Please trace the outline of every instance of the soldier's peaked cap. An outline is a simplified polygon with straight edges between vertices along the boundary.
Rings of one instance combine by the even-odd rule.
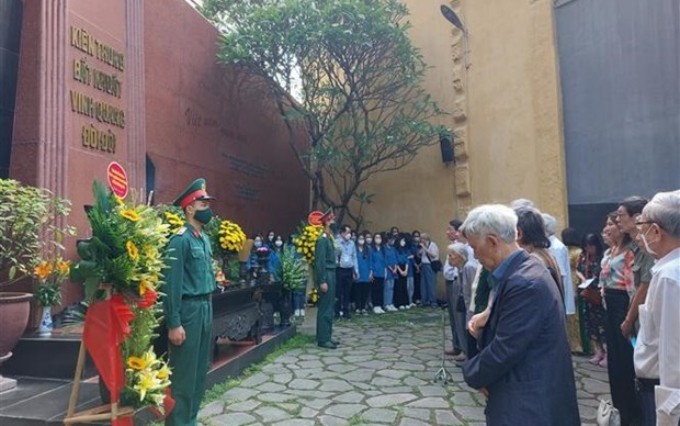
[[[199,178],[194,181],[173,201],[173,205],[181,207],[183,209],[193,202],[197,200],[213,200],[216,198],[209,195],[206,191],[206,180],[202,178]]]

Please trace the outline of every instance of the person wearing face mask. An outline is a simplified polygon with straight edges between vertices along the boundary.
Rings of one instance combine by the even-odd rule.
[[[640,329],[634,353],[634,363],[637,379],[637,389],[643,412],[644,426],[653,425],[680,425],[680,322],[680,191],[657,193],[643,209],[636,222],[638,240],[656,261],[651,271],[652,275],[645,303],[639,306]]]
[[[211,243],[202,228],[210,222],[212,214],[209,201],[215,199],[206,192],[206,182],[202,178],[196,180],[179,195],[173,204],[183,209],[187,223],[171,237],[168,244],[168,262],[164,271],[165,283],[162,289],[166,295],[163,304],[169,343],[169,364],[173,372],[171,388],[176,404],[166,420],[166,425],[181,426],[196,424],[197,415],[204,392],[204,386],[209,364],[209,350],[211,346],[212,326],[212,311],[211,294],[216,288],[215,275],[213,269]]]
[[[356,247],[358,271],[358,276],[353,286],[356,304],[356,309],[355,313],[365,315],[367,314],[367,301],[370,288],[371,272],[371,251],[369,247],[366,243],[366,238],[364,234],[358,236]]]
[[[394,234],[388,234],[387,239],[387,244],[385,247],[386,272],[383,298],[384,302],[384,311],[393,312],[398,310],[394,305],[394,294],[395,282],[398,278],[397,263],[397,251],[395,247],[395,241],[396,239]]]
[[[337,349],[338,342],[332,340],[332,331],[336,293],[336,279],[337,257],[333,240],[332,227],[334,223],[334,215],[331,208],[326,213],[314,212],[310,215],[310,225],[323,225],[326,229],[317,240],[315,245],[314,272],[315,285],[319,294],[317,309],[316,340],[319,347],[330,349]],[[311,219],[317,215],[319,219]]]
[[[380,233],[376,233],[373,237],[373,243],[371,261],[371,267],[373,280],[371,286],[371,297],[373,305],[373,312],[377,314],[381,314],[386,312],[382,309],[384,298],[384,285],[387,266],[385,249],[382,244],[383,240],[383,235]]]
[[[394,305],[399,309],[409,309],[411,306],[411,301],[409,297],[408,286],[408,278],[412,278],[412,269],[409,264],[410,262],[409,257],[411,256],[410,249],[408,242],[410,235],[406,234],[400,234],[398,238],[397,257],[397,278],[395,282]]]
[[[421,275],[420,271],[422,250],[420,236],[420,232],[417,230],[413,230],[411,234],[412,243],[411,248],[411,264],[413,271],[413,290],[411,293],[410,300],[412,301],[412,305],[420,304],[421,298],[421,290],[420,285]]]
[[[353,281],[358,277],[358,268],[357,255],[355,243],[351,239],[351,228],[347,225],[341,225],[339,237],[336,242],[337,246],[338,260],[337,276],[338,298],[336,309],[338,316],[346,319],[350,319],[350,298]]]
[[[274,231],[270,230],[267,235],[267,239],[266,243],[269,248],[273,250],[274,248],[275,236],[276,236]]]
[[[259,264],[258,260],[257,249],[261,248],[266,245],[264,245],[262,234],[257,234],[253,236],[253,244],[250,255],[248,261],[247,268],[250,272],[254,274]]]
[[[283,253],[283,240],[281,235],[279,235],[272,239],[271,244],[271,248],[268,261],[268,265],[267,269],[270,273],[270,280],[273,282],[279,282],[281,279],[281,260]]]

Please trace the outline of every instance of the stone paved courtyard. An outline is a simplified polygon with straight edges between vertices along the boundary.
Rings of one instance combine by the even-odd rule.
[[[408,426],[443,425],[484,425],[484,397],[464,384],[460,368],[449,358],[446,365],[455,382],[447,385],[433,382],[434,375],[441,366],[441,316],[439,310],[418,309],[379,316],[356,317],[350,321],[336,322],[334,337],[342,342],[338,350],[327,350],[316,347],[310,338],[304,346],[290,350],[253,369],[251,373],[232,383],[228,390],[204,406],[199,415],[202,425],[262,425],[293,426],[393,425]],[[594,425],[598,398],[609,398],[606,370],[587,363],[587,358],[574,357],[576,377],[581,417],[584,425]],[[307,321],[298,328],[301,333],[313,333],[313,317],[308,316]]]

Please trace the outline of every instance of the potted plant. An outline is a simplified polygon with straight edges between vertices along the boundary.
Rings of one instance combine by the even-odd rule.
[[[46,260],[41,261],[34,269],[34,275],[38,282],[34,293],[37,303],[42,309],[42,315],[38,331],[40,336],[47,336],[51,335],[53,328],[51,309],[61,303],[61,284],[68,278],[70,269],[69,262],[64,260],[58,255],[54,260],[50,261]]]
[[[280,306],[282,325],[289,325],[292,312],[291,304],[292,293],[300,289],[304,290],[307,277],[307,266],[304,258],[299,255],[294,245],[285,245],[282,252],[281,259],[281,280],[282,294]]]
[[[62,241],[65,236],[74,235],[74,228],[63,224],[70,211],[70,203],[45,189],[23,185],[17,181],[8,179],[0,179],[0,333],[0,364],[11,356],[10,352],[23,333],[28,323],[32,293],[17,291],[28,289],[30,285],[26,280],[32,276],[34,268],[39,263],[41,254],[63,248]]]

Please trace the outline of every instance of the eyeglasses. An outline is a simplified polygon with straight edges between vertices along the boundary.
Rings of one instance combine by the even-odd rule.
[[[635,225],[638,231],[641,231],[642,229],[642,225],[649,224],[654,224],[657,222],[651,221],[639,221],[639,220],[635,222]]]

